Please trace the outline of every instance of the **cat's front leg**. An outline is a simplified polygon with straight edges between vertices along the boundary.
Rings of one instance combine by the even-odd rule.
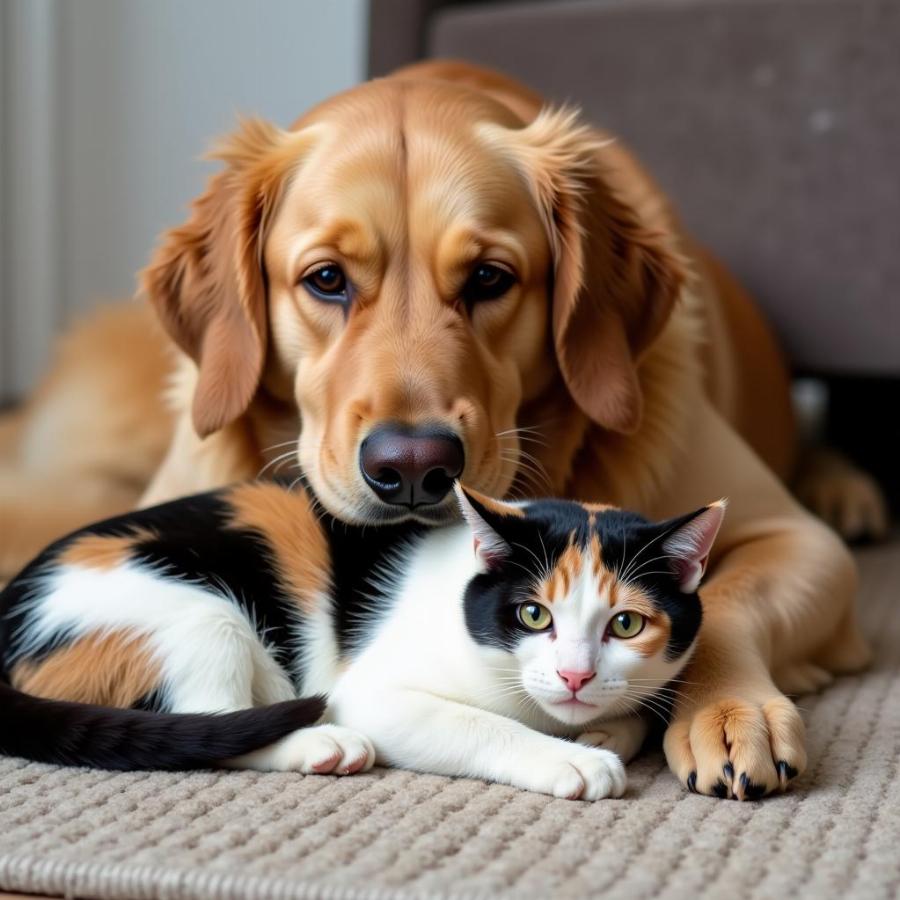
[[[647,735],[648,725],[645,719],[636,715],[632,715],[600,722],[590,731],[584,733],[577,738],[578,743],[588,746],[604,748],[618,755],[624,764],[630,762],[640,750]]]
[[[334,721],[367,734],[374,744],[378,762],[422,772],[451,776],[481,778],[567,799],[595,800],[624,794],[626,782],[624,767],[618,756],[608,750],[590,747],[542,734],[514,720],[471,706],[419,691],[398,690],[376,696],[345,695],[331,698],[330,709]]]

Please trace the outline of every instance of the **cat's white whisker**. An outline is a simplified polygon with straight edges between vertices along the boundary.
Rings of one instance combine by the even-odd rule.
[[[629,572],[626,583],[633,583],[639,576],[649,574],[657,574],[645,572],[646,567],[665,559],[677,559],[677,557],[671,554],[664,554],[655,557],[644,562],[641,565]],[[667,570],[661,574],[672,574],[671,570]]]
[[[664,539],[673,533],[676,529],[674,525],[673,527],[657,535],[653,538],[639,550],[632,559],[631,564],[635,564],[637,560],[647,549],[658,541]],[[623,579],[628,579],[630,566],[623,575]]]
[[[524,545],[519,542],[513,542],[511,546],[517,547],[525,551],[534,559],[543,575],[544,577],[547,573],[541,560],[533,550],[525,545]]]

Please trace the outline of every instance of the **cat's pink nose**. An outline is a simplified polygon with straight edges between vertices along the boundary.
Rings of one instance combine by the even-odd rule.
[[[587,683],[595,677],[596,673],[593,671],[582,671],[556,670],[559,676],[573,692],[577,692]]]

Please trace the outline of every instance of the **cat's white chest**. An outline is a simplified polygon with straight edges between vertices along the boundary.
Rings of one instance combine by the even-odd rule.
[[[464,598],[469,582],[479,571],[469,531],[461,526],[432,532],[401,564],[403,571],[398,573],[393,602],[372,640],[338,679],[331,697],[335,703],[362,689],[368,694],[376,684],[389,691],[397,689],[424,692],[518,720],[545,731],[568,733],[569,729],[544,714],[526,697],[515,660],[509,653],[476,644],[466,624]]]
[[[470,533],[462,526],[437,530],[428,534],[397,567],[393,598],[387,598],[390,608],[365,648],[352,662],[335,687],[336,692],[347,690],[358,680],[370,685],[374,683],[428,691],[469,703],[479,684],[480,655],[466,628],[463,601],[464,592],[470,580],[477,572]]]

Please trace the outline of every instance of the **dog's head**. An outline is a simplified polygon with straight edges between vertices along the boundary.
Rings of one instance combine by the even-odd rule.
[[[260,389],[297,404],[300,416],[299,461],[313,488],[334,514],[348,521],[388,521],[411,516],[435,522],[453,513],[452,483],[458,477],[490,495],[503,496],[529,461],[518,432],[521,409],[550,392],[563,390],[591,420],[612,431],[632,433],[641,421],[641,395],[635,362],[665,324],[683,275],[663,236],[649,232],[604,180],[601,143],[572,113],[547,111],[525,126],[505,105],[450,83],[390,79],[362,86],[316,108],[289,132],[258,122],[248,122],[215,153],[224,163],[185,225],[168,232],[142,282],[171,336],[199,367],[192,414],[197,432],[205,437],[244,414]]]

